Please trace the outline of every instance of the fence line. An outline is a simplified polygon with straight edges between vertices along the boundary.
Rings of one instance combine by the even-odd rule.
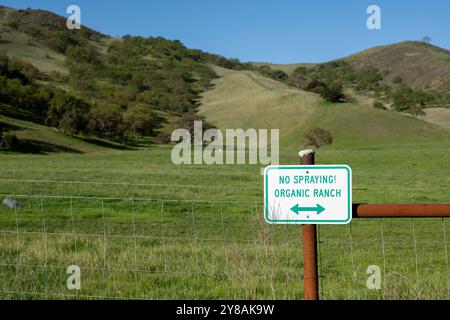
[[[120,182],[85,181],[67,180],[44,180],[22,179],[12,179],[0,178],[0,182],[14,182],[44,184],[53,184],[76,185],[99,185],[122,186],[149,187],[183,188],[213,189],[238,189],[261,190],[261,187],[238,185],[225,186],[221,185],[205,185],[183,184],[173,184],[151,183],[142,183]],[[423,191],[423,188],[369,188],[361,187],[359,188],[353,188],[353,191],[366,191],[375,192],[398,191]],[[450,190],[450,186],[445,187],[427,187],[427,190],[434,191],[441,191]]]
[[[127,197],[105,197],[89,196],[85,196],[67,195],[69,196],[61,195],[42,195],[18,194],[16,195],[12,194],[0,193],[0,196],[7,197],[32,198],[40,198],[73,199],[89,200],[93,200],[132,201],[141,201],[158,202],[162,201],[167,202],[179,202],[190,203],[193,201],[200,203],[240,203],[244,204],[245,203],[249,204],[253,203],[258,202],[262,204],[263,202],[259,200],[206,200],[198,199],[200,200],[182,199],[175,199],[153,198]]]
[[[0,269],[3,275],[11,275],[13,280],[0,280],[0,295],[94,298],[141,298],[150,296],[163,299],[177,291],[164,279],[172,277],[191,283],[195,277],[205,277],[205,288],[190,293],[197,297],[208,297],[208,293],[221,288],[227,298],[263,297],[264,298],[302,298],[302,268],[299,256],[301,239],[298,226],[267,226],[261,218],[262,202],[241,200],[215,201],[168,199],[151,199],[127,197],[92,197],[37,195],[7,195],[24,205],[13,210],[3,205],[0,209],[0,240],[2,244]],[[449,284],[448,240],[446,218],[440,221],[441,235],[435,233],[434,225],[408,220],[397,220],[399,228],[404,233],[399,240],[385,237],[390,225],[381,217],[366,225],[360,223],[330,228],[323,226],[318,228],[318,252],[320,271],[321,298],[340,298],[338,289],[343,291],[343,298],[367,296],[374,298],[377,293],[364,287],[367,276],[365,270],[369,263],[377,262],[378,249],[382,257],[383,279],[389,282],[403,284],[407,297],[415,296],[417,290],[432,286],[437,293],[426,293],[428,298],[450,298],[450,293],[444,286]],[[79,294],[70,295],[65,286],[65,269],[70,264],[80,265],[82,272],[99,272],[100,278],[93,278]],[[445,285],[421,272],[424,268],[436,267],[436,259],[444,253],[442,267],[434,272],[439,279],[445,276]],[[411,251],[404,251],[405,262],[392,257],[392,247],[410,246]],[[141,275],[153,275],[156,282],[140,282]],[[393,297],[388,286],[382,285],[382,291],[385,298]],[[115,284],[115,273],[124,278]],[[145,285],[152,287],[157,293],[146,291]],[[379,237],[362,237],[367,232]],[[56,285],[55,275],[64,281]],[[372,228],[379,223],[379,232]],[[178,293],[180,298],[187,297],[184,293]],[[343,289],[338,286],[343,280]]]

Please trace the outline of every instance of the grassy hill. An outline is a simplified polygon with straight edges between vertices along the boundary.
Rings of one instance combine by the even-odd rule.
[[[44,10],[16,10],[9,8],[0,6],[0,50],[6,51],[9,56],[31,63],[43,73],[49,76],[52,71],[58,72],[64,75],[68,75],[68,69],[65,65],[65,55],[56,38],[51,38],[55,35],[68,38],[70,43],[75,44],[83,39],[102,49],[104,43],[110,38],[84,26],[85,30],[81,36],[69,32],[64,27],[66,22],[65,18]]]
[[[309,128],[317,126],[325,128],[331,132],[334,138],[334,147],[359,147],[379,145],[388,145],[395,146],[430,141],[444,141],[450,138],[449,131],[415,118],[395,112],[365,107],[352,103],[343,103],[333,104],[324,102],[318,95],[288,87],[277,82],[260,76],[252,71],[238,71],[228,70],[216,67],[215,71],[222,77],[214,81],[215,88],[204,93],[200,111],[211,122],[221,128],[280,128],[281,147],[294,148],[300,148],[304,142],[303,135]]]
[[[53,26],[64,24],[64,18],[42,10],[14,10],[4,7],[0,15],[1,47],[10,56],[30,63],[40,70],[40,82],[58,87],[84,97],[95,103],[117,107],[127,105],[127,101],[134,99],[133,103],[162,104],[157,111],[170,123],[161,131],[166,132],[176,124],[179,114],[173,114],[177,104],[195,104],[191,90],[204,90],[211,75],[197,63],[195,59],[216,58],[212,55],[202,55],[200,51],[180,49],[177,43],[161,46],[156,42],[120,45],[123,41],[111,38],[88,28],[82,34],[70,35],[69,43],[89,43],[106,62],[102,62],[112,70],[105,76],[99,76],[103,69],[96,70],[84,61],[78,61],[84,69],[70,67],[79,74],[89,73],[87,81],[78,80],[73,82],[59,81],[57,74],[68,76],[70,71],[66,56],[56,44],[42,36],[49,35],[57,40],[60,35],[55,33]],[[282,137],[284,145],[298,145],[303,142],[292,142],[295,136],[302,137],[306,129],[335,118],[328,126],[334,130],[336,144],[351,144],[368,138],[377,143],[394,137],[401,139],[411,137],[410,128],[421,128],[411,133],[423,140],[433,130],[420,121],[401,115],[358,107],[359,103],[340,105],[323,105],[322,100],[316,95],[293,89],[283,84],[263,77],[258,71],[234,71],[213,65],[212,69],[223,78],[216,81],[217,88],[204,94],[201,111],[210,121],[222,127],[235,125],[234,119],[240,125],[258,127],[283,127]],[[376,68],[389,71],[383,82],[390,83],[398,75],[405,84],[415,87],[442,90],[447,90],[450,85],[450,75],[449,51],[419,42],[404,42],[393,45],[373,48],[343,59],[355,68]],[[170,78],[171,83],[161,85],[165,91],[173,93],[162,97],[158,94],[136,97],[137,91],[132,86],[148,87],[147,82],[154,82],[155,78]],[[150,71],[179,58],[179,52],[194,56],[188,63],[180,64],[179,74],[166,73],[149,78]],[[251,63],[256,67],[267,66],[291,74],[296,68],[314,65],[296,64],[279,65],[264,63]],[[190,71],[193,75],[186,82],[201,79],[199,73],[205,73],[205,83],[201,80],[199,85],[181,85],[174,78],[185,77]],[[141,75],[136,79],[126,80],[131,76],[125,71],[130,68],[142,69],[146,62],[150,64],[147,74]],[[423,119],[447,127],[448,120],[436,121],[436,112],[431,110]],[[364,132],[359,118],[363,118],[375,128],[369,132]],[[23,25],[12,27],[11,17],[23,19]],[[140,61],[137,65],[124,53],[134,51],[134,57],[139,57]],[[346,127],[351,139],[340,133],[340,126]],[[175,91],[183,100],[173,99],[167,102]],[[230,61],[212,59],[216,64],[220,61],[231,66]],[[396,122],[401,125],[390,125],[387,134],[383,127]],[[112,54],[107,54],[110,47],[119,48]],[[36,36],[32,31],[38,29],[40,35]],[[116,59],[118,55],[122,55],[121,60]],[[168,102],[172,109],[167,110]],[[349,123],[353,117],[355,123]],[[116,64],[123,64],[119,69]]]
[[[354,68],[359,69],[376,68],[380,70],[385,70],[390,73],[385,77],[384,82],[390,84],[395,77],[401,77],[403,82],[412,88],[421,89],[430,89],[438,91],[446,91],[450,90],[450,51],[433,45],[417,41],[405,41],[399,43],[371,48],[337,60],[338,61],[342,60],[347,62]],[[303,63],[281,64],[275,64],[259,62],[253,64],[257,66],[265,65],[273,69],[281,70],[290,75],[299,67],[313,67],[321,64],[307,64]]]
[[[187,48],[180,41],[161,38],[148,38],[127,36],[121,39],[109,37],[84,26],[79,30],[68,30],[65,26],[65,18],[44,10],[15,10],[0,6],[0,52],[2,84],[6,89],[1,98],[1,114],[33,121],[52,126],[67,134],[81,136],[86,134],[104,139],[131,140],[143,135],[155,137],[161,133],[167,141],[165,131],[186,114],[195,114],[199,93],[207,89],[212,78],[217,77],[205,63],[209,58],[234,66],[232,62],[218,56]],[[54,119],[49,120],[52,107]]]
[[[51,49],[41,45],[31,37],[21,32],[14,30],[7,30],[9,31],[0,33],[2,37],[0,44],[0,50],[6,51],[10,57],[13,57],[30,63],[37,68],[43,73],[49,76],[53,70],[64,75],[68,75],[68,70],[64,64],[65,60],[65,56]]]
[[[400,43],[372,48],[345,58],[343,59],[356,68],[363,68],[374,67],[383,70],[388,70],[390,73],[385,80],[390,82],[396,76],[400,76],[405,83],[413,88],[428,89],[433,89],[439,91],[450,91],[450,51],[445,49],[421,42],[413,41],[406,41]]]
[[[58,153],[80,154],[89,153],[94,154],[103,153],[117,149],[127,149],[122,144],[95,138],[84,138],[67,136],[53,128],[27,121],[12,118],[0,114],[0,125],[10,132],[15,134],[20,141],[21,146],[14,152],[21,154],[38,155],[60,154]],[[7,154],[14,154],[10,150]]]
[[[449,130],[447,110],[450,105],[450,98],[448,94],[450,87],[450,51],[426,43],[414,41],[406,41],[395,44],[371,48],[344,58],[320,64],[303,65],[299,64],[279,65],[258,63],[254,65],[269,68],[274,72],[286,72],[287,76],[281,80],[292,86],[319,93],[327,100],[334,101],[330,97],[330,88],[334,88],[335,95],[342,91],[341,96],[344,100],[367,106],[376,106],[377,108],[394,110],[411,114],[431,123],[436,124]]]

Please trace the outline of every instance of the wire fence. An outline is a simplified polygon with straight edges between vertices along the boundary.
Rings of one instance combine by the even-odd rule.
[[[295,225],[267,225],[262,217],[263,203],[256,201],[224,201],[164,199],[152,199],[128,196],[118,197],[76,196],[40,194],[1,194],[2,199],[10,199],[14,205],[0,205],[0,298],[27,299],[132,299],[218,299],[303,299],[303,266],[300,227]],[[450,299],[448,237],[450,226],[448,219],[361,219],[344,226],[318,226],[318,240],[320,291],[322,299]],[[73,275],[79,276],[80,289],[69,286]],[[379,288],[371,288],[367,283],[373,280],[381,282]],[[70,266],[79,266],[80,273],[67,272]],[[376,272],[367,272],[379,268],[379,280]]]

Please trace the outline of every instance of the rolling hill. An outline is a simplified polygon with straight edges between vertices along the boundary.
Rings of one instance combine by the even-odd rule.
[[[280,147],[296,150],[304,146],[303,135],[309,129],[316,126],[325,128],[331,132],[334,138],[333,146],[341,148],[352,147],[365,147],[383,145],[398,147],[428,141],[447,141],[450,137],[450,131],[444,129],[416,118],[396,112],[366,107],[353,103],[326,103],[315,94],[291,88],[280,83],[263,77],[251,71],[234,71],[216,67],[215,71],[222,77],[214,81],[215,88],[204,93],[200,112],[211,122],[221,129],[232,128],[280,128]]]
[[[405,41],[399,43],[371,48],[334,61],[346,61],[353,67],[357,69],[370,68],[375,68],[388,71],[389,73],[384,80],[385,83],[391,83],[394,78],[399,76],[406,85],[418,89],[432,89],[438,91],[450,91],[450,51],[433,45],[417,41]],[[290,75],[296,68],[312,66],[320,64],[306,64],[302,63],[284,64],[275,64],[259,62],[254,65],[265,65],[285,72]]]
[[[345,58],[343,59],[356,68],[361,68],[374,67],[383,70],[390,71],[385,80],[390,81],[396,76],[401,77],[404,82],[413,88],[428,89],[433,89],[439,91],[450,91],[450,51],[445,49],[421,42],[413,41],[407,41],[396,44],[372,48]]]
[[[156,68],[174,61],[186,59],[183,55],[187,55],[187,63],[182,65],[183,70],[195,75],[187,82],[198,81],[201,77],[195,73],[210,70],[220,77],[213,81],[213,88],[203,92],[201,99],[194,103],[200,105],[199,114],[220,128],[280,128],[281,147],[298,149],[304,145],[303,137],[306,131],[313,127],[323,127],[330,131],[334,138],[334,147],[389,145],[396,146],[418,142],[448,140],[450,132],[439,127],[449,128],[449,111],[437,108],[422,118],[430,123],[400,113],[371,108],[371,103],[363,103],[358,99],[351,103],[326,104],[317,94],[296,89],[278,81],[263,76],[257,70],[233,70],[233,63],[217,56],[185,48],[178,42],[171,42],[160,38],[146,42],[142,39],[115,39],[89,29],[87,33],[73,40],[88,44],[96,49],[101,56],[109,55],[110,49],[115,47],[117,55],[133,51],[129,58],[138,56]],[[403,42],[398,44],[370,49],[342,59],[356,68],[376,67],[390,72],[384,81],[391,81],[396,76],[400,76],[403,82],[415,87],[439,90],[450,90],[450,55],[449,51],[418,42]],[[60,83],[55,77],[56,72],[66,77],[70,72],[66,54],[54,48],[41,38],[33,36],[29,30],[11,27],[7,16],[18,13],[10,8],[2,8],[0,15],[0,50],[4,50],[11,57],[28,62],[35,66],[40,72],[39,82],[56,86],[79,95],[80,91],[69,83]],[[68,146],[75,144],[74,149],[84,152],[92,151],[87,141],[67,138],[47,127],[21,122],[18,136],[28,140],[37,133],[39,143]],[[95,101],[102,101],[103,97],[123,89],[122,99],[126,99],[130,94],[129,82],[116,83],[115,75],[107,78],[92,77],[100,91],[91,97]],[[44,11],[20,11],[29,26],[35,29],[43,15],[54,23],[61,23],[61,17]],[[278,65],[261,63],[252,63],[256,66],[266,65],[290,73],[296,68],[305,64]],[[167,81],[168,91],[176,92],[178,83],[175,79],[179,74],[162,74],[171,78],[172,83]],[[179,116],[160,110],[170,121],[166,128],[173,128]],[[13,128],[17,126],[14,119],[3,117],[2,121]],[[119,63],[116,56],[112,55],[106,60],[112,65]],[[127,77],[131,75],[117,73],[117,77]],[[44,25],[43,30],[52,33],[48,26]],[[227,65],[228,69],[216,65],[221,63]],[[48,150],[65,151],[63,147]],[[128,65],[139,69],[141,65]],[[143,79],[142,84],[152,79]],[[130,47],[120,47],[125,43]]]
[[[83,26],[80,30],[68,30],[65,25],[65,18],[44,10],[16,10],[0,6],[0,83],[5,88],[0,97],[0,114],[49,125],[68,135],[89,136],[126,141],[145,136],[157,136],[161,128],[179,120],[186,114],[195,114],[199,93],[207,89],[215,73],[204,63],[208,59],[216,59],[220,62],[225,62],[220,57],[185,47],[180,41],[154,37],[149,38],[126,36],[120,39],[113,38]],[[162,129],[165,141],[167,135]],[[52,108],[54,117],[50,119]]]

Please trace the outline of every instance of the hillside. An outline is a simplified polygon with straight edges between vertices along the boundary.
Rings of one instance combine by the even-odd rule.
[[[66,18],[44,10],[16,10],[0,6],[0,83],[5,89],[0,95],[0,114],[51,126],[68,135],[87,136],[125,143],[146,136],[156,137],[160,132],[163,136],[160,140],[167,141],[167,127],[188,125],[180,122],[187,113],[195,115],[199,94],[208,88],[211,80],[217,75],[204,63],[209,59],[232,67],[236,64],[219,56],[187,48],[180,41],[151,37],[147,38],[128,36],[119,39],[113,38],[84,26],[79,30],[68,30],[65,26]]]
[[[425,89],[433,89],[439,91],[450,91],[450,51],[445,49],[421,42],[413,41],[408,41],[395,44],[372,48],[343,59],[351,64],[354,68],[366,68],[373,67],[382,70],[387,70],[390,72],[385,80],[390,81],[396,76],[400,76],[406,84],[414,88]]]
[[[284,86],[278,82],[264,78],[250,71],[236,71],[215,67],[215,71],[222,77],[214,81],[215,88],[204,93],[202,102],[201,112],[208,120],[222,129],[231,128],[280,128],[281,149],[290,149],[293,153],[304,145],[304,134],[309,128],[317,126],[325,128],[331,132],[334,138],[333,147],[359,147],[364,148],[369,146],[388,145],[395,147],[427,141],[444,141],[450,139],[450,132],[437,126],[415,118],[392,111],[387,111],[364,107],[353,103],[339,103],[335,104],[325,103],[318,95]]]
[[[293,87],[318,94],[324,99],[330,102],[351,102],[386,110],[393,110],[414,116],[449,129],[448,112],[450,105],[450,51],[421,42],[407,41],[391,45],[372,48],[341,59],[319,64],[298,64],[278,65],[263,63],[254,64],[257,71],[261,70],[267,76],[281,81]]]
[[[314,66],[314,64],[304,63],[281,64],[277,64],[261,62],[253,62],[252,64],[256,66],[256,67],[263,66],[267,66],[275,70],[280,70],[284,72],[289,75],[293,73],[295,69],[299,68],[300,67],[307,67]]]
[[[0,33],[2,37],[0,44],[0,50],[6,51],[10,57],[14,57],[23,61],[30,63],[37,68],[44,74],[50,76],[52,72],[58,72],[64,75],[68,75],[68,69],[64,64],[65,60],[65,56],[49,48],[40,45],[34,41],[32,37],[21,32],[13,30],[7,30],[9,31]],[[1,19],[0,21],[0,28],[2,28]]]
[[[58,132],[52,128],[27,121],[11,118],[0,114],[0,127],[12,131],[20,141],[20,146],[18,146],[12,151],[25,154],[32,154],[43,155],[61,153],[81,154],[88,153],[96,153],[103,152],[114,149],[123,149],[124,147],[118,144],[110,143],[106,141],[84,139],[76,137],[70,137]]]
[[[355,76],[347,66],[357,69],[377,68],[391,71],[381,80],[387,84],[402,71],[402,83],[418,86],[429,83],[430,89],[447,87],[449,79],[448,51],[416,42],[406,42],[390,46],[374,48],[343,59],[346,65],[307,65],[303,64],[277,65],[261,63],[244,64],[235,59],[229,59],[185,47],[181,42],[160,38],[124,37],[118,40],[86,27],[82,33],[63,31],[56,27],[64,24],[64,18],[42,10],[15,10],[0,7],[0,47],[11,60],[6,62],[5,80],[10,96],[2,97],[0,110],[6,117],[4,122],[14,128],[11,117],[47,124],[70,136],[89,137],[81,142],[107,141],[110,146],[140,137],[163,135],[164,142],[173,128],[190,126],[188,122],[202,117],[220,128],[280,128],[281,147],[298,148],[304,145],[303,136],[310,128],[319,126],[331,131],[334,138],[334,146],[341,147],[353,145],[400,144],[449,138],[448,132],[436,126],[406,115],[372,108],[374,98],[357,93],[351,103],[328,103],[316,93],[299,90],[284,74],[293,74],[301,81],[302,73],[294,72],[297,68],[305,70],[313,76],[325,76],[333,79],[335,75]],[[422,119],[448,128],[448,111],[440,109],[431,109]],[[18,138],[29,139],[31,130],[19,131]],[[53,144],[51,137],[43,133],[41,141]],[[267,67],[281,69],[280,73],[267,73]],[[29,62],[37,71],[16,61]],[[39,126],[35,133],[44,132],[44,126]],[[377,88],[369,83],[366,90]],[[57,131],[47,127],[52,133]]]
[[[377,68],[377,69],[389,72],[383,80],[384,83],[390,84],[395,77],[400,77],[405,84],[416,89],[430,89],[444,92],[450,90],[450,51],[436,46],[417,41],[407,41],[388,45],[371,48],[334,61],[347,61],[351,66],[357,69]],[[264,65],[274,69],[283,71],[290,75],[299,67],[309,67],[318,66],[322,64],[306,64],[302,63],[284,64],[275,64],[259,62],[253,64],[259,66]]]

